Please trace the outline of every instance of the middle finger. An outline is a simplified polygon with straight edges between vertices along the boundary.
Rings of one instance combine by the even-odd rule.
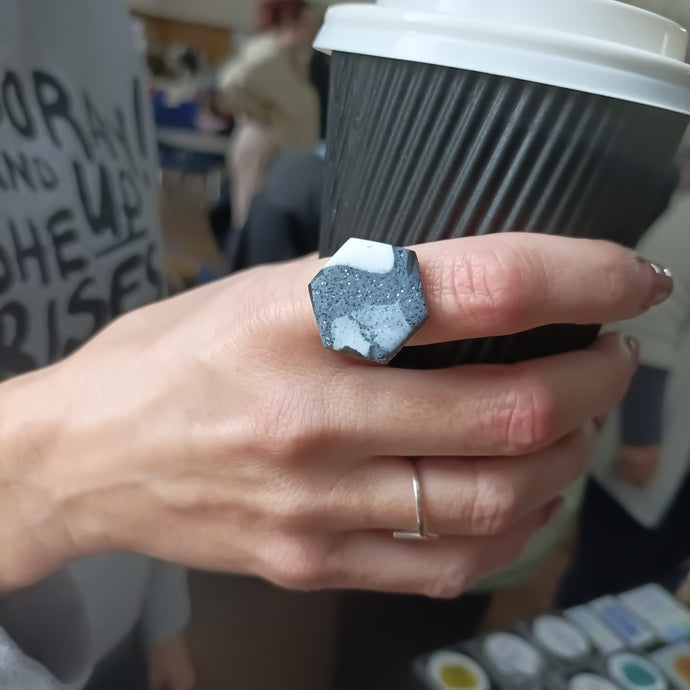
[[[601,338],[589,349],[512,365],[474,365],[430,372],[367,367],[351,368],[344,384],[351,389],[327,401],[349,412],[340,418],[340,431],[349,449],[357,448],[360,457],[381,456],[434,456],[523,455],[543,448],[615,406],[624,394],[637,364],[637,351],[626,338],[612,334]],[[343,405],[343,395],[352,398],[352,404]]]

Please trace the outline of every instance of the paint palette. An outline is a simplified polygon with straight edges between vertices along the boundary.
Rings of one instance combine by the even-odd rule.
[[[621,638],[602,620],[596,612],[586,605],[581,605],[568,610],[564,611],[564,616],[579,628],[586,636],[592,645],[598,653],[605,655],[619,651],[625,648],[625,644]]]
[[[690,690],[690,644],[682,643],[666,647],[651,654],[650,657],[657,666],[662,669],[665,674],[679,690]]]
[[[627,690],[668,690],[669,685],[662,672],[654,664],[638,654],[627,652],[623,652],[615,654],[607,661],[607,669],[610,675],[619,685]]]
[[[690,611],[666,590],[656,584],[650,584],[622,594],[619,598],[627,607],[651,626],[661,638],[668,642],[676,642],[687,638],[690,634]]]
[[[481,644],[481,654],[491,673],[502,686],[509,682],[513,687],[538,687],[540,679],[543,675],[546,668],[546,660],[536,647],[524,638],[516,634],[499,632],[488,635]]]
[[[454,690],[458,689],[473,690],[490,690],[491,686],[489,679],[485,671],[471,658],[458,652],[448,651],[440,651],[431,655],[428,660],[426,671],[427,678],[432,687],[438,690]]]
[[[581,673],[569,679],[567,686],[568,690],[619,690],[618,686],[614,685],[611,681],[600,675],[593,673]]]
[[[493,633],[426,656],[415,662],[416,676],[431,690],[453,690],[461,687],[470,690],[690,690],[690,611],[667,591],[657,585],[650,584],[616,596],[605,597],[557,614],[541,616],[532,621],[518,623],[513,630]]]
[[[564,672],[580,670],[585,666],[592,652],[592,648],[585,634],[574,624],[563,617],[554,615],[543,615],[534,620],[529,626],[524,626],[525,634],[529,636],[554,666]]]
[[[592,602],[590,606],[600,617],[624,642],[627,648],[638,650],[642,650],[651,646],[657,641],[655,634],[649,625],[628,608],[618,597],[606,596]]]

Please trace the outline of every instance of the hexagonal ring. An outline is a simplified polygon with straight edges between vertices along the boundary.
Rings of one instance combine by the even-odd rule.
[[[309,285],[310,296],[321,338],[324,347],[383,364],[389,363],[411,337],[428,319],[427,303],[424,295],[418,258],[413,250],[351,237],[327,263]]]

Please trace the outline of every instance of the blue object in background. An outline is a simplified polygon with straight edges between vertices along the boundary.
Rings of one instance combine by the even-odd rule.
[[[195,101],[185,101],[173,106],[169,105],[166,101],[166,94],[162,90],[153,94],[152,102],[154,115],[154,120],[157,127],[165,127],[182,129],[195,130],[200,110],[200,104]]]
[[[159,143],[158,148],[160,166],[164,169],[181,171],[186,174],[199,175],[207,175],[225,165],[225,157],[218,154],[199,152]],[[169,105],[166,101],[166,94],[162,91],[153,94],[152,105],[156,127],[193,131],[197,130],[197,123],[201,107],[197,101],[185,101],[173,106]]]

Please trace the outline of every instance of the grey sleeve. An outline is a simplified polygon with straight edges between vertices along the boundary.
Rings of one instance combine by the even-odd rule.
[[[153,644],[174,636],[182,631],[188,622],[190,614],[190,604],[187,580],[187,569],[182,567],[161,561],[154,561],[152,564],[147,593],[142,614],[142,625],[144,637],[147,644]]]
[[[0,689],[5,690],[79,690],[85,683],[92,670],[89,659],[88,628],[86,614],[76,583],[69,572],[63,570],[42,582],[4,596],[0,600]]]
[[[621,442],[626,445],[640,446],[660,445],[662,438],[662,423],[664,398],[668,374],[666,370],[646,365],[641,365],[634,376],[629,389],[621,405]]]
[[[4,630],[0,628],[0,689],[8,690],[78,690],[83,687],[87,677],[77,679],[73,682],[61,682],[43,666],[35,660],[24,653]]]

